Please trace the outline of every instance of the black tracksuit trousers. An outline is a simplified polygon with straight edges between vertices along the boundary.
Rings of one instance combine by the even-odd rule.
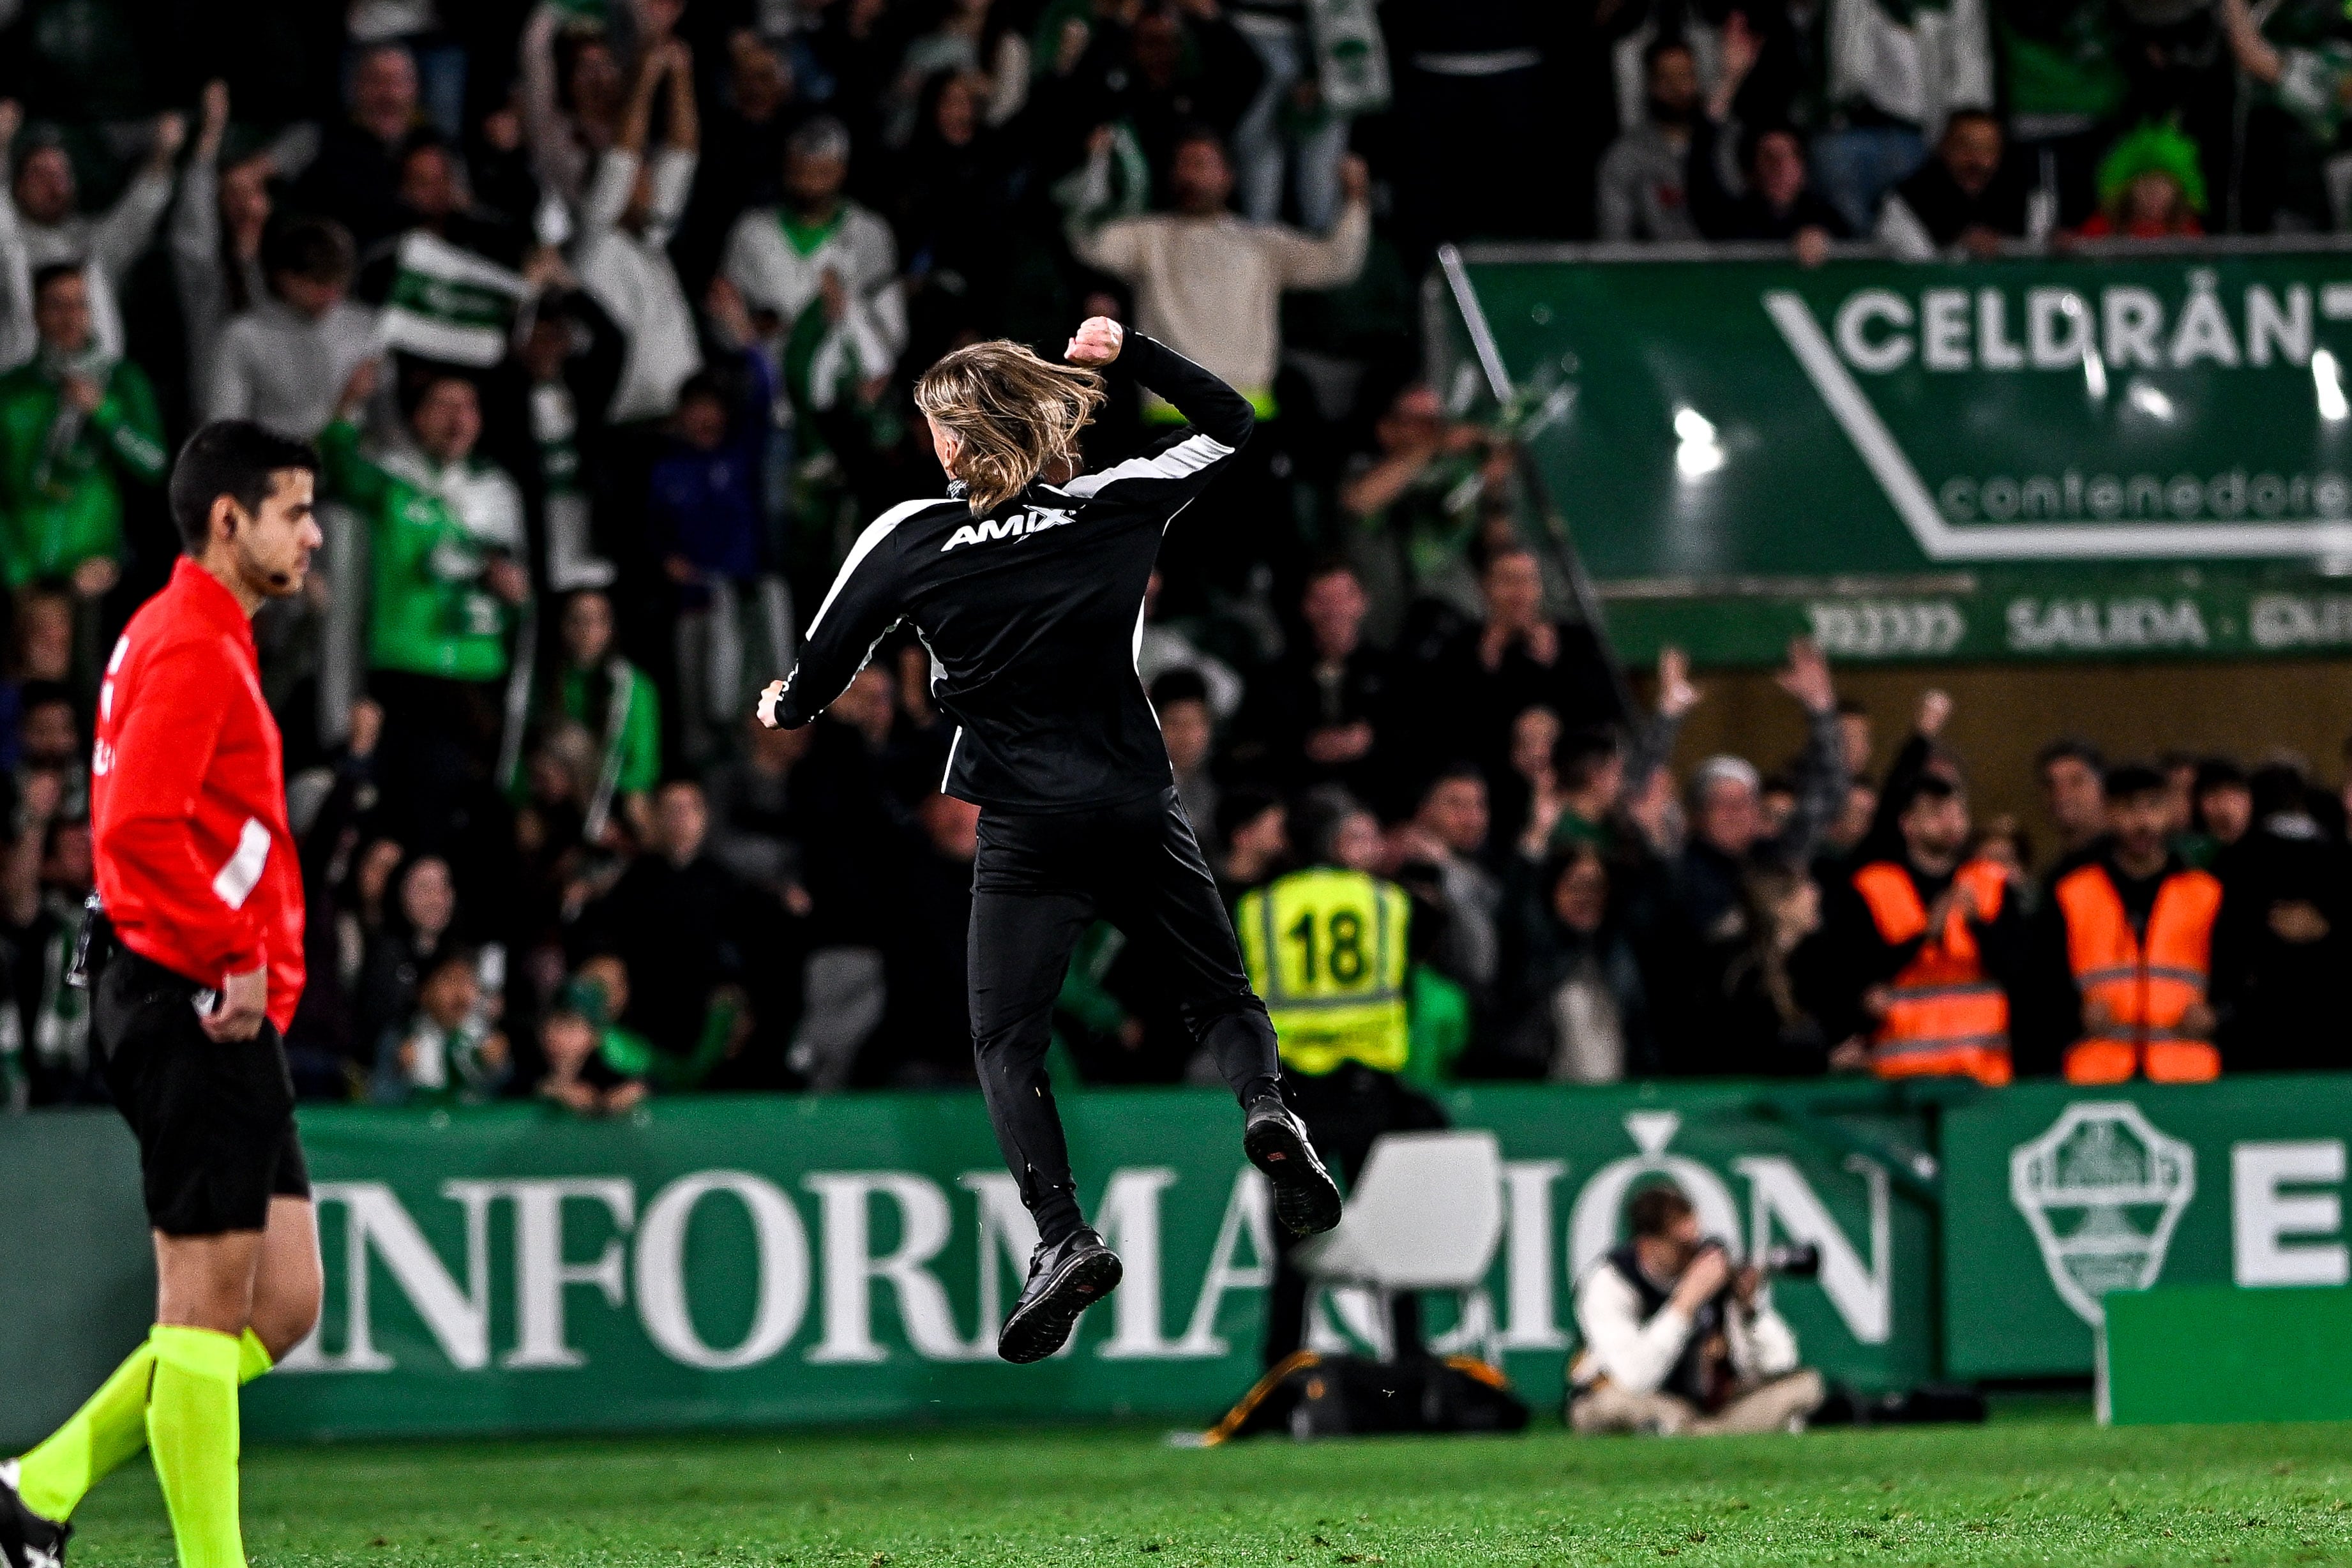
[[[1048,814],[1010,814],[984,808],[979,825],[969,937],[969,1003],[978,1073],[996,1137],[1045,1243],[1055,1244],[1082,1224],[1062,1127],[1044,1065],[1050,1041],[1051,1014],[1075,944],[1093,919],[1108,919],[1160,972],[1194,1040],[1210,1050],[1228,1085],[1244,1103],[1279,1080],[1276,1034],[1247,978],[1229,916],[1172,785],[1157,795],[1113,805]]]

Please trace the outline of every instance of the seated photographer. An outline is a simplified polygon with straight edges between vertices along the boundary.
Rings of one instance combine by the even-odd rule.
[[[1570,1363],[1569,1425],[1580,1434],[1716,1435],[1798,1430],[1822,1401],[1825,1387],[1818,1373],[1800,1366],[1796,1337],[1772,1307],[1763,1268],[1734,1265],[1722,1242],[1703,1237],[1694,1207],[1682,1192],[1664,1183],[1638,1191],[1628,1208],[1633,1239],[1593,1265],[1576,1288],[1575,1315],[1583,1345]]]

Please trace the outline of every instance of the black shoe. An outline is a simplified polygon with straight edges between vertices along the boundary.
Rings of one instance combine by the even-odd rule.
[[[1120,1261],[1092,1228],[1081,1228],[1053,1247],[1041,1242],[1033,1253],[1027,1283],[1000,1332],[998,1352],[1002,1359],[1016,1364],[1028,1364],[1051,1355],[1065,1344],[1084,1309],[1115,1290],[1123,1274]]]
[[[1339,1223],[1343,1206],[1339,1192],[1312,1147],[1303,1125],[1278,1098],[1270,1094],[1255,1100],[1248,1109],[1244,1148],[1249,1161],[1267,1177],[1273,1191],[1276,1221],[1291,1238],[1302,1238],[1330,1230]]]
[[[17,1491],[18,1462],[13,1459],[0,1464],[0,1568],[61,1568],[66,1543],[71,1532],[70,1525],[51,1521],[33,1512],[23,1502]]]

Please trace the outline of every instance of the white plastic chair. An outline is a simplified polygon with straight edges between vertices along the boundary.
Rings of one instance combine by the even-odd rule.
[[[1502,1163],[1498,1144],[1492,1132],[1468,1131],[1384,1133],[1373,1145],[1338,1227],[1301,1246],[1294,1258],[1318,1289],[1333,1285],[1360,1287],[1372,1297],[1375,1348],[1382,1361],[1393,1358],[1391,1300],[1399,1291],[1450,1290],[1463,1297],[1465,1313],[1471,1293],[1481,1288],[1498,1247],[1504,1225]],[[1497,1360],[1490,1313],[1482,1347],[1490,1364]]]

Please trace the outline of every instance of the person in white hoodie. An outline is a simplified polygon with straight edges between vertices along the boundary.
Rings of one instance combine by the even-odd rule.
[[[667,250],[668,240],[685,209],[697,169],[699,133],[688,46],[673,39],[646,51],[614,144],[601,156],[584,199],[571,263],[582,285],[623,331],[626,344],[621,374],[605,417],[614,425],[666,418],[677,406],[678,387],[702,366],[693,317]],[[648,154],[654,99],[665,80],[670,85],[666,143]]]
[[[0,101],[0,164],[10,175],[0,195],[0,258],[11,274],[0,282],[0,298],[9,302],[0,316],[0,370],[21,363],[34,352],[30,332],[16,333],[6,325],[19,299],[29,303],[31,274],[54,264],[75,264],[83,267],[99,350],[110,358],[121,358],[125,345],[116,289],[152,240],[173,193],[173,163],[185,139],[185,120],[178,112],[158,116],[148,157],[111,208],[95,216],[80,212],[76,177],[67,150],[55,132],[40,132],[10,162],[22,116],[18,104]]]

